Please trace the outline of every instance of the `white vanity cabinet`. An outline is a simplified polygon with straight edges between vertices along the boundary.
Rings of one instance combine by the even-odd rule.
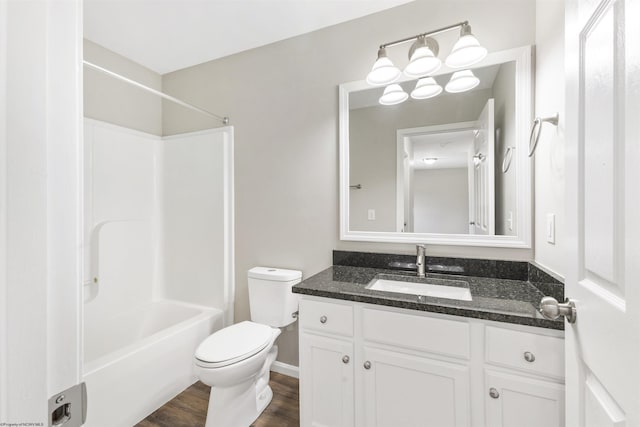
[[[342,304],[330,302],[312,301],[306,299],[300,302],[300,318],[300,360],[304,360],[305,369],[300,371],[300,401],[302,426],[327,426],[346,427],[354,425],[354,379],[353,308],[350,304]]]
[[[562,426],[564,415],[563,332],[383,306],[307,296],[303,296],[300,303],[300,382],[301,426],[340,426],[379,427],[428,426],[451,427],[474,426],[529,426],[533,427]]]
[[[531,333],[521,330],[514,330],[503,327],[485,326],[485,384],[486,388],[485,403],[487,425],[493,427],[559,427],[564,425],[564,346],[562,337]]]

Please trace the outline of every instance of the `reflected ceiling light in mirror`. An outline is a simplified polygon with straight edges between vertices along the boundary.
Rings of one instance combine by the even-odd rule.
[[[391,84],[385,88],[383,95],[379,99],[379,103],[383,105],[395,105],[403,102],[408,99],[408,95],[402,88],[399,84]]]
[[[445,60],[446,65],[452,68],[461,68],[470,66],[484,59],[487,54],[487,49],[480,45],[480,44],[476,37],[472,34],[470,25],[466,24],[461,26],[460,37],[453,47],[451,52]]]
[[[415,89],[411,93],[411,97],[415,99],[426,99],[434,97],[440,94],[443,90],[441,86],[436,82],[434,78],[430,77],[422,78],[417,82]]]
[[[378,57],[366,79],[367,83],[374,86],[381,86],[386,85],[395,81],[401,76],[401,72],[392,62],[387,56],[385,47],[381,47],[378,51]]]
[[[445,87],[445,90],[450,93],[459,93],[467,91],[472,89],[479,85],[479,79],[475,76],[471,70],[464,70],[453,73],[450,80]]]
[[[425,157],[427,158],[423,158],[422,160],[425,164],[430,165],[434,164],[438,159],[439,158],[433,157]]]
[[[439,46],[436,40],[429,37],[419,36],[412,45],[409,51],[409,59],[410,61],[404,70],[404,74],[411,78],[417,78],[426,76],[435,72],[441,67],[442,62],[437,56],[439,52]]]

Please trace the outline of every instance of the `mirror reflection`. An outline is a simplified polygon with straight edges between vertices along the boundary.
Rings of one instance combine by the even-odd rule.
[[[481,82],[472,90],[461,93],[443,92],[430,99],[410,99],[399,105],[380,105],[379,100],[384,88],[368,88],[349,92],[349,231],[490,235],[516,236],[516,162],[510,163],[516,144],[515,106],[516,102],[516,62],[510,61],[472,70]],[[443,88],[450,79],[451,73],[433,77]],[[408,94],[415,86],[415,80],[399,84]]]

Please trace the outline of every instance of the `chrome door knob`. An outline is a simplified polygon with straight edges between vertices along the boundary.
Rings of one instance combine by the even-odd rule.
[[[550,320],[555,320],[564,315],[569,323],[575,323],[577,314],[575,304],[571,299],[566,298],[564,303],[559,303],[554,297],[544,296],[540,303],[540,311],[544,317]]]
[[[320,317],[320,321],[323,325],[324,324],[327,322],[327,316],[324,316],[324,315]]]
[[[369,361],[365,361],[363,365],[365,369],[369,370],[371,367],[371,362]]]
[[[490,397],[495,399],[499,398],[500,395],[497,389],[492,387],[491,389],[490,387],[489,393]]]
[[[344,364],[348,364],[350,360],[350,359],[348,355],[344,355],[346,356],[343,356],[342,361]]]
[[[525,352],[524,353],[524,358],[526,361],[531,363],[535,361],[535,355],[532,353],[528,351],[527,351]]]

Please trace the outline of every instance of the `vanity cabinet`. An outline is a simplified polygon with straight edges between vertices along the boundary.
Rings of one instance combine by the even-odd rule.
[[[562,426],[564,417],[563,332],[432,313],[308,296],[303,296],[300,303],[300,378],[301,426],[358,426],[364,427],[433,426],[450,427],[477,426],[529,426],[533,427]]]
[[[309,333],[305,333],[300,336],[300,358],[305,360],[305,366],[304,379],[300,381],[301,406],[305,408],[301,416],[301,425],[316,426],[332,426],[343,427],[354,426],[354,391],[353,342],[321,336]]]

